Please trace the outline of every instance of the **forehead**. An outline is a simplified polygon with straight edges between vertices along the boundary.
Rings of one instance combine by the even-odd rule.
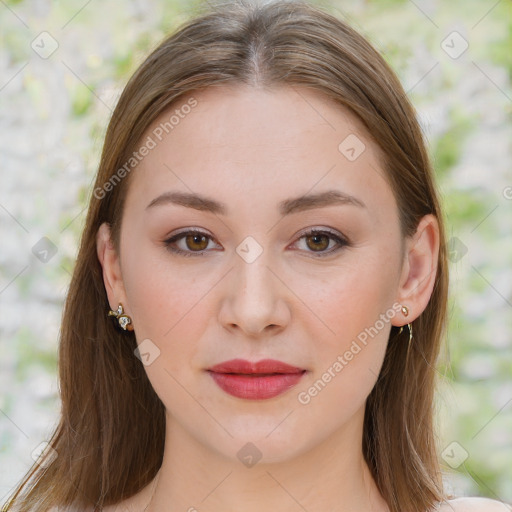
[[[233,199],[244,202],[242,197],[258,197],[262,206],[268,206],[270,201],[277,203],[288,197],[335,188],[359,197],[376,213],[395,208],[394,199],[380,163],[379,149],[371,139],[360,121],[346,109],[318,92],[302,87],[283,86],[271,89],[262,89],[244,85],[224,86],[196,91],[178,100],[149,127],[142,140],[142,144],[148,143],[152,148],[136,167],[128,195],[131,201],[150,201],[157,195],[168,190],[191,191],[210,196],[214,193],[218,200],[228,204],[233,203]]]

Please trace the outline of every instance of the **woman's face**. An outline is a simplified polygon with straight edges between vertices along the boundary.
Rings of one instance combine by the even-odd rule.
[[[131,173],[121,230],[118,280],[113,277],[109,298],[113,310],[120,301],[131,316],[149,380],[167,409],[168,419],[209,448],[232,459],[248,441],[256,445],[264,460],[279,461],[304,452],[340,432],[361,424],[365,401],[375,383],[381,367],[391,326],[410,322],[400,312],[398,292],[403,280],[401,243],[397,206],[374,147],[355,117],[309,89],[286,87],[269,91],[239,86],[210,88],[192,95],[195,100],[180,102],[154,122],[141,141],[149,149],[139,151],[140,163]],[[254,362],[266,359],[277,360],[302,370],[291,376],[227,376],[209,371],[213,366],[236,358]]]

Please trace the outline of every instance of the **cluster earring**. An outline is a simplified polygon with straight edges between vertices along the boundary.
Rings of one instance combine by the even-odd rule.
[[[114,316],[118,321],[120,327],[124,330],[133,331],[133,326],[132,321],[130,317],[124,313],[123,307],[120,302],[117,311],[110,310],[107,316]]]
[[[412,324],[410,323],[407,324],[409,331],[409,346],[410,346],[412,339],[413,334],[412,331]],[[401,310],[404,316],[408,316],[409,312],[407,306],[402,306]],[[401,326],[399,331],[398,334],[401,334],[404,326]]]

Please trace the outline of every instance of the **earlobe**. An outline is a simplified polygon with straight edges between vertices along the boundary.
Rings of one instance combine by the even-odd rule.
[[[106,290],[111,309],[116,310],[120,302],[126,303],[122,278],[118,255],[111,240],[110,227],[105,221],[98,230],[96,240],[97,255],[102,267],[104,285]]]
[[[407,306],[410,313],[406,322],[411,322],[423,312],[429,301],[434,288],[437,271],[440,238],[439,237],[439,227],[437,219],[434,215],[430,214],[423,217],[419,223],[415,235],[407,240],[405,261],[398,294],[398,302]]]

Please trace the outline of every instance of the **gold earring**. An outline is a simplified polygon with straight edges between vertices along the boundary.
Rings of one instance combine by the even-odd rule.
[[[117,318],[120,327],[124,330],[133,331],[133,325],[130,316],[124,314],[123,306],[120,302],[117,311],[110,310],[107,316],[113,316]]]
[[[413,334],[412,333],[412,324],[410,323],[407,324],[409,331],[409,346],[410,346],[412,339]],[[404,315],[404,316],[408,316],[409,312],[407,306],[402,306],[401,310]],[[399,331],[398,334],[401,334],[404,326],[401,326]]]

